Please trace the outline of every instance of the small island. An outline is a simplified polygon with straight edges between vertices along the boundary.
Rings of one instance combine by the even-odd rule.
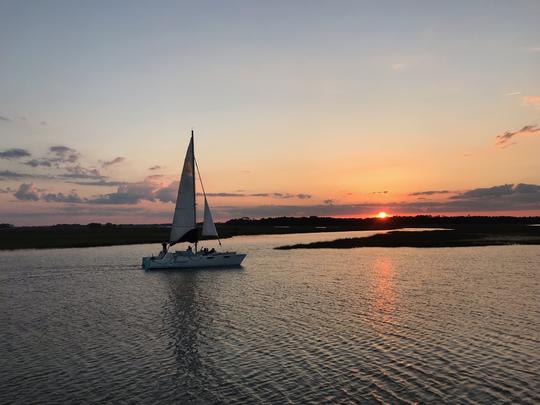
[[[282,246],[275,248],[280,250],[299,249],[313,249],[326,248],[343,249],[367,247],[384,247],[389,248],[402,247],[425,248],[458,247],[512,245],[516,244],[527,245],[540,245],[540,226],[536,226],[521,224],[461,224],[452,229],[439,230],[398,231],[392,231],[359,238],[347,238],[303,244]]]

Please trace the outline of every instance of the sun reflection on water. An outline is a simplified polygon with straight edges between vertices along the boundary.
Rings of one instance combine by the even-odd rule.
[[[379,333],[383,333],[387,331],[389,326],[394,322],[395,318],[394,314],[396,309],[396,299],[394,275],[394,265],[392,259],[386,256],[378,256],[374,258],[372,267],[373,285],[373,295],[371,309],[371,313],[373,317],[373,326]]]

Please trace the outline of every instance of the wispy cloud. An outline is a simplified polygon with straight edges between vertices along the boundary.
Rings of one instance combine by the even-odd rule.
[[[536,125],[527,125],[516,131],[507,131],[504,133],[496,136],[496,146],[502,148],[506,148],[514,143],[509,142],[514,138],[518,136],[525,136],[536,135],[540,132],[540,128]]]
[[[452,193],[451,191],[447,190],[429,190],[427,191],[422,191],[410,193],[407,195],[412,196],[421,196],[441,194],[447,194]]]
[[[0,173],[0,179],[3,180],[20,179],[24,178],[39,177],[43,177],[43,175],[36,175],[25,173],[15,172],[8,170],[1,170]],[[49,177],[48,175],[47,178]]]
[[[17,159],[31,156],[31,153],[24,149],[18,148],[13,148],[0,152],[0,158],[5,159]]]
[[[519,183],[520,184],[506,184],[490,187],[471,189],[446,199],[437,201],[422,200],[386,202],[383,206],[375,202],[362,202],[351,204],[339,204],[329,198],[320,204],[307,205],[289,204],[271,204],[244,206],[215,205],[214,210],[217,218],[223,219],[246,216],[253,217],[284,216],[361,216],[372,215],[382,209],[393,214],[409,214],[413,213],[434,214],[457,212],[464,213],[475,213],[501,211],[540,211],[540,185]],[[136,204],[142,201],[162,201],[157,192],[164,189],[159,183],[145,181],[122,186],[114,193],[86,198],[80,196],[74,191],[67,194],[46,192],[37,188],[34,183],[22,183],[17,190],[5,190],[12,192],[19,201],[44,201],[68,214],[78,215],[84,213],[88,215],[105,216],[105,212],[114,212],[120,215],[130,212],[143,212],[145,207]],[[170,221],[170,207],[159,210],[152,210],[152,214]],[[176,192],[175,186],[169,187]]]
[[[89,181],[70,181],[70,183],[79,185],[84,186],[117,186],[115,187],[122,185],[126,183],[125,181],[111,181],[103,179],[99,179],[101,180]]]
[[[9,122],[13,121],[9,118],[5,116],[0,116],[0,121]]]
[[[75,166],[66,167],[67,173],[61,174],[58,176],[62,178],[75,179],[91,179],[102,180],[106,178],[102,174],[96,169],[91,169],[83,167],[79,164]]]
[[[295,198],[300,199],[309,199],[313,196],[303,193],[294,194],[290,193],[270,192],[272,193],[264,193],[242,194],[236,194],[233,196],[244,197],[266,197],[282,199],[291,199]],[[228,194],[226,193],[215,193],[218,194]],[[221,195],[224,196],[226,195]]]
[[[457,196],[440,201],[431,201],[421,200],[384,203],[384,209],[392,213],[418,213],[433,214],[457,212],[468,212],[475,213],[497,211],[527,211],[540,210],[540,185],[528,184],[511,184],[485,188],[480,188],[469,190]],[[218,206],[213,207],[221,218],[226,218],[246,216],[253,217],[284,216],[308,216],[312,215],[323,216],[353,216],[372,215],[381,209],[381,204],[377,203],[336,204],[331,200],[326,200],[324,204],[310,205],[263,205],[246,207]]]
[[[55,157],[48,159],[52,162],[67,163],[76,163],[80,156],[80,153],[76,150],[72,148],[62,145],[58,145],[49,147],[49,152]]]
[[[123,157],[117,157],[109,161],[101,161],[101,166],[104,168],[106,168],[113,165],[121,163],[125,161],[125,158]]]
[[[49,160],[45,159],[33,159],[22,163],[24,164],[35,168],[36,167],[42,166],[46,167],[50,167],[53,165],[52,164]]]
[[[150,167],[149,166],[149,170],[153,171],[161,169],[161,166],[157,165],[155,165]]]

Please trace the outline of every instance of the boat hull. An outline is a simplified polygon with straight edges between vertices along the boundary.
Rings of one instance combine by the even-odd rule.
[[[239,267],[246,256],[247,255],[234,252],[223,252],[225,253],[205,254],[207,255],[199,254],[188,255],[181,253],[168,253],[164,258],[154,257],[143,257],[142,262],[142,268],[146,270],[180,269],[206,268],[215,267]]]

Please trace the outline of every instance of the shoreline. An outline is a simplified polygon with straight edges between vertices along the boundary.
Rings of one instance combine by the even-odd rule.
[[[415,231],[402,231],[396,230],[360,238],[347,238],[301,244],[287,245],[276,247],[277,250],[307,249],[321,249],[325,248],[338,249],[344,249],[372,247],[399,248],[397,247],[426,248],[471,247],[515,245],[540,245],[540,227],[522,226],[509,229],[495,229],[491,227],[468,229],[431,230]]]
[[[518,242],[524,244],[540,244],[540,226],[530,226],[540,223],[540,217],[439,217],[418,216],[414,217],[391,217],[382,221],[374,218],[358,219],[346,219],[322,217],[310,217],[298,218],[286,217],[255,220],[249,219],[237,219],[216,225],[221,239],[237,236],[367,231],[390,231],[383,234],[379,234],[364,238],[340,239],[330,241],[277,247],[281,249],[312,248],[345,248],[374,246],[379,247],[446,247],[508,244]],[[28,227],[16,227],[8,226],[0,227],[0,250],[67,248],[73,248],[161,243],[169,238],[170,226],[164,225],[121,225],[92,223],[87,225],[63,225]],[[429,238],[421,231],[398,231],[404,228],[418,228],[429,229]]]

